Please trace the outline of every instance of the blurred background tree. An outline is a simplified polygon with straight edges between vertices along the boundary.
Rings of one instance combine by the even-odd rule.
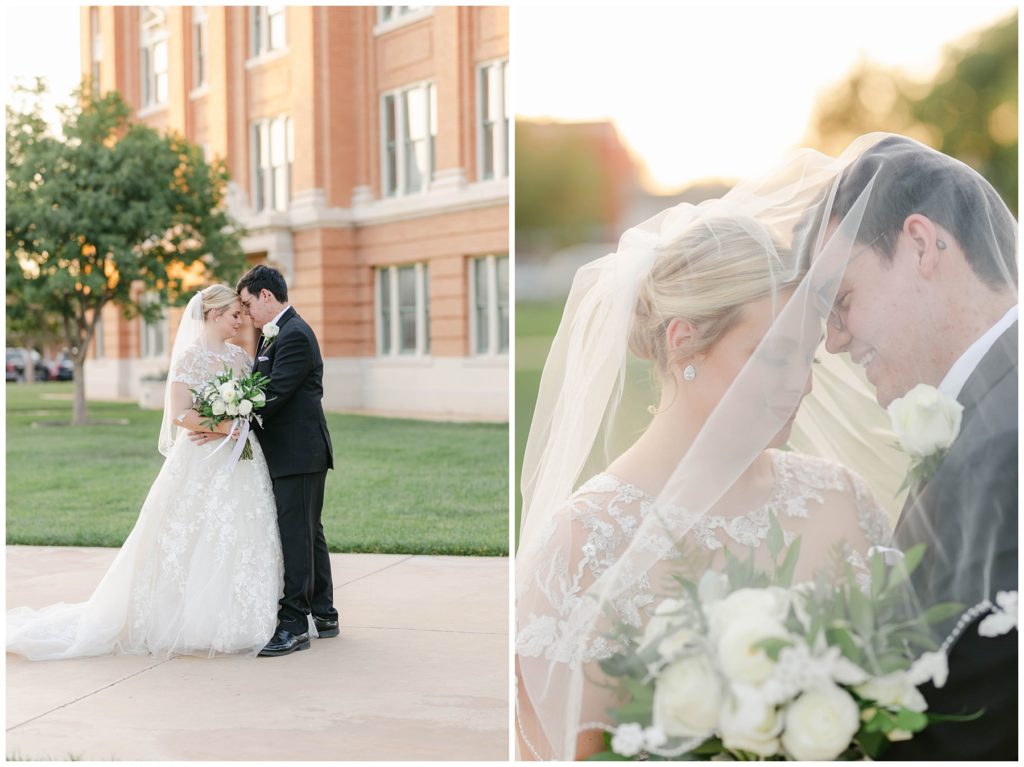
[[[574,123],[557,123],[516,120],[516,213],[517,251],[550,252],[576,243],[614,239],[615,234],[608,229],[618,222],[622,210],[637,185],[635,165],[611,122]]]
[[[970,36],[945,50],[943,63],[933,79],[920,83],[901,73],[862,61],[843,82],[822,96],[808,132],[808,144],[832,155],[841,152],[855,137],[871,131],[901,132],[972,166],[997,189],[1015,216],[1018,209],[1018,13],[1003,21]]]
[[[28,106],[6,110],[6,304],[15,329],[24,336],[34,316],[44,328],[60,327],[74,363],[75,402],[73,424],[87,424],[84,373],[84,361],[102,311],[108,303],[118,306],[127,317],[141,316],[154,321],[168,304],[180,303],[197,281],[241,273],[245,262],[239,239],[243,232],[226,214],[224,198],[228,176],[224,163],[207,164],[201,148],[176,135],[162,135],[147,126],[129,121],[130,107],[116,90],[98,95],[85,88],[77,92],[73,103],[62,108],[62,137],[55,137],[42,117],[39,100],[46,88],[41,81],[21,92]]]

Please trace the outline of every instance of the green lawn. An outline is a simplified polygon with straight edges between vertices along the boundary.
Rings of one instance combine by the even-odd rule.
[[[507,425],[444,423],[350,415],[327,414],[335,453],[335,471],[328,473],[323,521],[330,551],[425,554],[508,555]],[[124,403],[90,402],[89,413],[91,419],[127,419],[128,425],[98,425],[81,428],[33,427],[31,423],[71,419],[71,385],[65,383],[7,384],[7,544],[119,546],[127,536],[163,459],[155,448],[161,413]]]

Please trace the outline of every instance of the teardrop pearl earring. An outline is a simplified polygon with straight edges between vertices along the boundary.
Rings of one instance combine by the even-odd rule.
[[[692,364],[688,364],[683,371],[683,377],[685,381],[689,382],[693,381],[696,377],[697,373],[695,368]]]

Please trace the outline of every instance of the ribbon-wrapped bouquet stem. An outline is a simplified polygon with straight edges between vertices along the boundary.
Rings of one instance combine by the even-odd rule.
[[[233,419],[233,430],[239,429],[239,437],[228,463],[229,470],[233,468],[239,458],[250,460],[254,457],[248,440],[251,419],[255,419],[262,427],[262,419],[256,411],[264,407],[267,401],[265,390],[271,379],[262,373],[252,372],[243,376],[236,376],[230,367],[225,366],[225,371],[199,388],[191,390],[195,400],[193,407],[203,419],[202,423],[212,431],[225,420]],[[227,443],[225,439],[217,450]]]

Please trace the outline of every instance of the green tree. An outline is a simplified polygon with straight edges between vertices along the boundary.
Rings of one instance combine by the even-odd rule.
[[[130,109],[117,91],[98,95],[84,88],[75,93],[75,103],[61,108],[62,137],[51,135],[36,102],[21,110],[7,108],[6,137],[6,267],[8,312],[16,317],[58,318],[74,363],[75,401],[73,424],[86,424],[84,361],[103,307],[112,302],[128,317],[157,318],[168,304],[179,304],[196,280],[238,275],[245,263],[239,240],[241,232],[223,209],[228,174],[224,163],[207,164],[199,148],[177,135],[164,135],[129,120]],[[40,80],[33,89],[21,89],[30,100],[46,91]],[[143,294],[156,291],[158,301],[143,301]]]
[[[964,162],[974,168],[998,190],[1010,209],[1016,213],[1018,205],[1018,18],[1016,12],[1012,17],[981,32],[966,48],[951,50],[945,65],[929,91],[921,98],[911,101],[911,113],[920,123],[933,129],[938,138],[935,148]]]
[[[516,227],[520,245],[528,250],[546,251],[586,241],[600,240],[608,236],[606,230],[615,228],[622,203],[631,189],[635,172],[631,164],[621,162],[625,149],[608,151],[606,137],[594,136],[595,130],[612,127],[603,125],[550,124],[516,120]]]
[[[862,61],[847,78],[823,96],[810,125],[808,143],[833,155],[842,151],[855,137],[874,130],[905,134],[960,160],[979,171],[996,188],[1012,211],[1016,212],[1018,204],[1017,164],[1018,160],[1018,18],[1017,13],[945,50],[943,63],[931,82],[916,82],[901,73]]]

